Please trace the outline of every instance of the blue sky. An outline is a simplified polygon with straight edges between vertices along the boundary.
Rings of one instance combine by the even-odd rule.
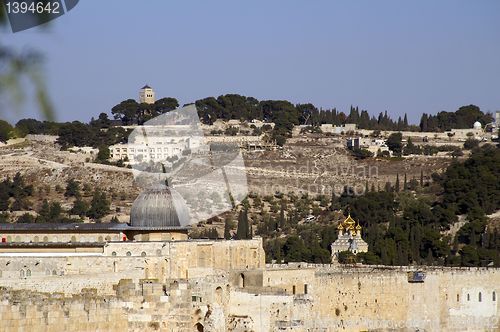
[[[48,29],[34,29],[13,34],[8,31],[0,32],[2,42],[19,50],[34,48],[45,55],[45,77],[59,120],[88,120],[127,98],[137,98],[139,88],[146,83],[154,87],[159,97],[170,96],[178,98],[183,104],[200,98],[228,93],[238,93],[262,99],[286,99],[295,103],[311,102],[320,107],[347,110],[352,103],[374,114],[387,110],[393,117],[407,113],[411,122],[417,122],[423,112],[434,113],[443,110],[453,111],[462,105],[474,103],[486,111],[500,110],[500,1],[365,1],[297,0],[207,1],[113,0],[99,1],[83,0],[70,12],[52,22]],[[26,117],[40,117],[33,104],[27,101],[22,107],[21,113],[5,112],[10,120]]]

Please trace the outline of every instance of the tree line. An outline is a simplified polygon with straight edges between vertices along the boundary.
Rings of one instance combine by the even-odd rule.
[[[367,110],[361,110],[357,107],[351,106],[349,112],[345,113],[336,109],[318,109],[313,103],[295,104],[285,100],[262,100],[237,94],[227,94],[216,97],[207,97],[194,102],[200,119],[205,124],[212,124],[217,120],[240,120],[244,121],[259,120],[269,122],[274,122],[276,126],[272,132],[272,137],[284,143],[284,139],[289,136],[292,128],[297,125],[308,125],[314,128],[323,124],[342,125],[348,123],[355,123],[358,128],[371,130],[414,131],[432,131],[436,132],[448,130],[455,128],[471,128],[474,122],[478,121],[485,125],[493,121],[491,113],[484,113],[475,105],[462,106],[455,112],[442,111],[435,115],[423,114],[419,125],[413,125],[409,123],[407,115],[393,119],[386,112],[380,112],[378,116],[370,115]],[[140,125],[157,116],[172,111],[179,106],[178,99],[170,97],[158,99],[154,104],[139,103],[133,99],[127,99],[110,108],[113,119],[109,119],[107,113],[101,113],[97,119],[92,119],[88,124],[77,121],[64,123],[26,119],[21,120],[13,127],[5,121],[0,121],[0,141],[4,141],[12,136],[22,137],[28,134],[46,134],[62,136],[60,143],[64,146],[99,146],[99,141],[109,145],[124,139],[124,132],[116,128],[123,125]]]

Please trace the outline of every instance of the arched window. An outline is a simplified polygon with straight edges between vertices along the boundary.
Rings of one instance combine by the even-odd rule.
[[[216,299],[216,301],[218,304],[222,304],[223,296],[223,292],[221,287],[219,286],[218,286],[215,291]]]
[[[146,256],[146,253],[145,252],[141,252],[141,256],[144,257]]]
[[[159,256],[163,255],[162,254],[162,250],[161,249],[157,249],[156,251],[156,255]]]
[[[131,252],[129,250],[126,254],[126,256],[131,256]]]
[[[103,242],[103,237],[101,236],[98,237],[98,242]]]
[[[38,241],[39,243],[39,237],[37,236],[35,236],[33,242],[37,243]]]
[[[492,296],[492,301],[496,301],[496,295],[495,291],[493,291]]]
[[[200,323],[196,323],[198,324],[195,324],[196,331],[199,332],[203,332],[204,330],[204,328],[202,324]]]
[[[467,301],[470,301],[470,294],[467,294]]]
[[[43,237],[43,242],[48,242],[48,237],[46,236]]]
[[[20,271],[20,277],[23,278],[25,277],[25,272],[22,268]]]
[[[31,277],[31,271],[29,268],[26,272],[26,277]]]
[[[482,295],[480,291],[478,294],[478,301],[481,302],[482,302]]]
[[[71,242],[76,242],[76,236],[71,236]]]
[[[458,303],[460,299],[460,295],[458,293],[457,295],[456,299],[457,297],[457,301]]]
[[[116,256],[117,254],[114,250],[112,253],[112,256]]]
[[[55,270],[53,270],[52,273],[52,275],[55,275],[53,276],[57,275],[57,271]]]

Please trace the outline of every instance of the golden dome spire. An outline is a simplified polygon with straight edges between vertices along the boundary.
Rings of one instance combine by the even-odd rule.
[[[356,223],[354,219],[351,217],[350,212],[348,216],[344,221],[343,224],[345,224],[349,226],[351,226],[355,224]]]

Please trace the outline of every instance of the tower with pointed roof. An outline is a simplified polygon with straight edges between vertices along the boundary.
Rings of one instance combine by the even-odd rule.
[[[339,223],[337,227],[338,233],[338,237],[335,242],[331,244],[332,262],[337,263],[340,252],[345,251],[349,251],[355,254],[368,251],[368,246],[366,242],[361,238],[361,234],[362,226],[351,217],[350,212],[348,216],[344,221]]]
[[[153,104],[155,101],[155,93],[153,89],[148,85],[147,84],[141,88],[139,92],[139,101],[140,103]]]

